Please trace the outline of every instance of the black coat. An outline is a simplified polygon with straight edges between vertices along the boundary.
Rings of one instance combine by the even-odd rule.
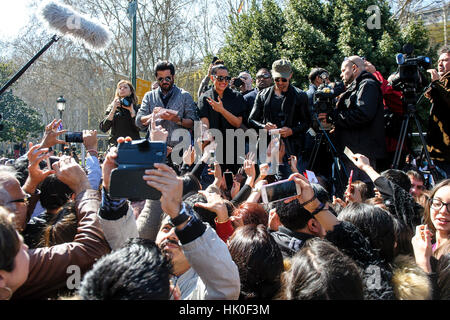
[[[346,146],[355,153],[360,153],[366,156],[370,159],[383,159],[386,155],[384,123],[384,110],[382,93],[380,88],[380,84],[372,74],[364,70],[353,82],[347,90],[343,93],[338,102],[336,110],[330,116],[335,126],[335,140],[337,151],[342,152]]]
[[[286,139],[285,138],[286,148],[286,153],[297,155],[299,151],[303,150],[304,139],[306,131],[311,127],[311,117],[308,102],[308,98],[305,92],[291,85],[290,85],[287,92],[281,107],[284,117],[283,122],[284,126],[291,128],[294,134]],[[274,93],[274,86],[260,90],[257,95],[251,112],[248,121],[250,127],[257,129],[263,129],[265,124],[270,121],[270,106],[272,97]]]

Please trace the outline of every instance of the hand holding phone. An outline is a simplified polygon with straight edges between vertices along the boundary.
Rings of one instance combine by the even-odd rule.
[[[287,180],[282,180],[269,184],[263,185],[261,188],[261,196],[264,203],[268,203],[271,202],[284,200],[292,197],[301,194],[301,187],[292,180],[285,179]]]

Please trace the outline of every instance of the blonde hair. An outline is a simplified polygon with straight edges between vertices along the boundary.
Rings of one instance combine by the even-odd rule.
[[[120,98],[119,95],[119,89],[120,85],[124,84],[124,83],[128,85],[130,89],[131,93],[131,95],[130,96],[133,104],[136,105],[138,104],[138,99],[136,94],[135,89],[130,81],[124,79],[119,81],[116,87],[115,95],[114,100],[118,98]]]
[[[432,286],[427,274],[416,264],[410,256],[400,255],[394,259],[394,270],[392,278],[392,283],[395,295],[400,300],[430,300],[432,297]]]

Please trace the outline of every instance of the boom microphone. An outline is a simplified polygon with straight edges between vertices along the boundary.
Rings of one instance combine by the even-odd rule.
[[[104,48],[109,44],[111,37],[111,33],[105,28],[97,22],[86,16],[74,11],[71,7],[59,3],[55,1],[47,1],[42,4],[39,10],[41,18],[48,24],[48,26],[52,29],[63,35],[67,35],[76,40],[80,40],[86,44],[91,50],[100,50]]]
[[[111,33],[102,26],[89,18],[74,11],[69,6],[63,5],[53,1],[47,1],[40,7],[41,17],[48,23],[49,27],[64,35],[71,37],[76,40],[80,40],[88,46],[91,50],[98,51],[108,46],[111,38]],[[59,40],[60,36],[55,34],[47,44],[34,56],[9,80],[0,88],[0,96],[16,81],[20,78],[23,73],[48,49],[51,45]]]

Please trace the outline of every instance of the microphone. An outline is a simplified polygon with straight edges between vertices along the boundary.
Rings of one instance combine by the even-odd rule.
[[[47,23],[50,28],[63,35],[67,35],[75,40],[80,40],[90,48],[95,51],[98,51],[108,46],[112,37],[110,31],[97,22],[90,18],[75,11],[69,6],[53,1],[46,1],[39,7],[39,14],[42,20]]]

